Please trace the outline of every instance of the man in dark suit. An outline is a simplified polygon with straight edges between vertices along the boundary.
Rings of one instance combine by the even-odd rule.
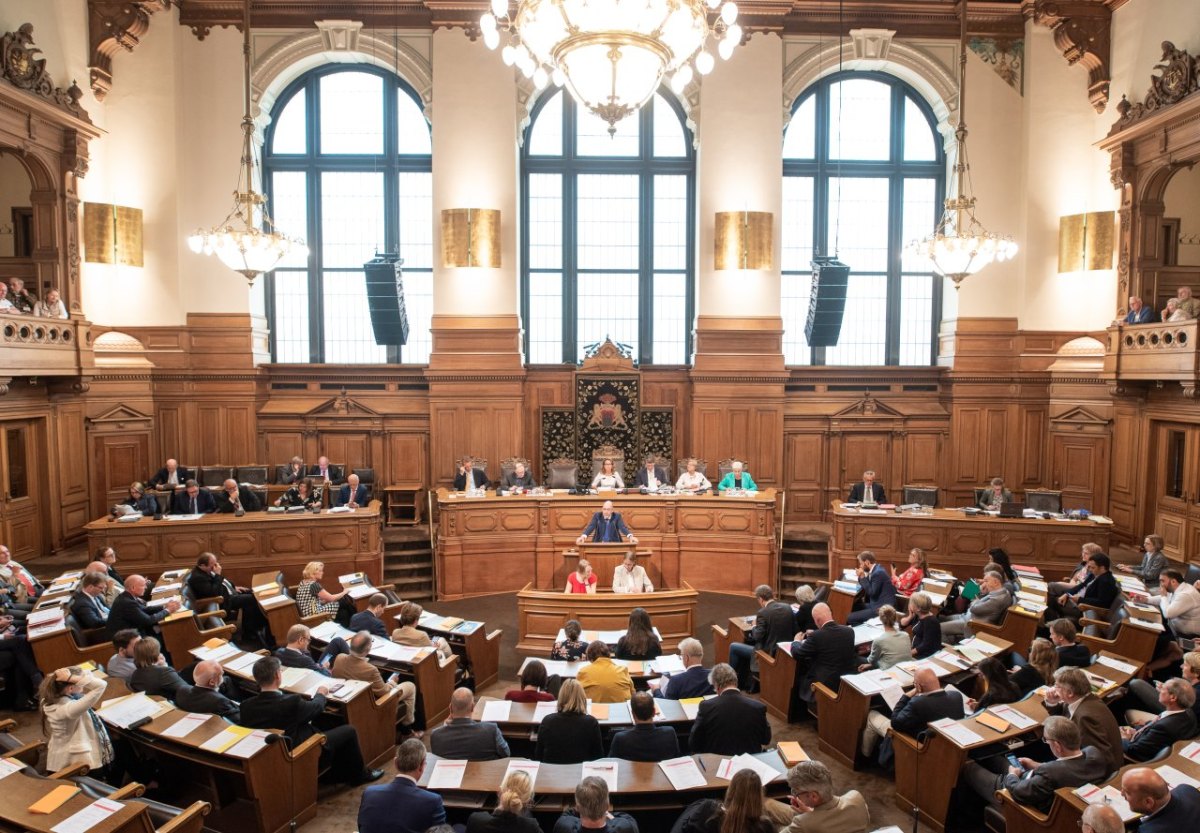
[[[237,725],[240,720],[240,706],[219,690],[223,680],[223,670],[219,663],[209,660],[197,663],[193,670],[194,685],[184,687],[177,691],[174,702],[178,708],[194,713],[218,715]]]
[[[276,657],[264,657],[253,664],[252,673],[261,693],[243,701],[241,705],[241,725],[256,729],[281,728],[293,748],[318,732],[310,721],[324,712],[328,689],[321,685],[309,701],[299,695],[281,692],[282,666]],[[331,777],[334,781],[355,786],[376,780],[383,775],[383,770],[365,768],[355,726],[341,725],[324,732],[325,740],[320,756],[320,767],[329,767]]]
[[[1074,788],[1104,780],[1107,765],[1101,752],[1094,747],[1080,748],[1080,729],[1066,717],[1052,716],[1045,721],[1043,736],[1055,759],[1043,764],[1027,758],[1019,758],[1020,767],[1008,767],[1007,771],[998,773],[973,760],[967,761],[962,771],[963,782],[993,807],[1002,807],[1002,801],[995,793],[1006,788],[1017,803],[1032,807],[1041,813],[1048,813],[1054,800],[1055,791],[1060,788]],[[983,760],[988,761],[1004,760],[997,755]]]
[[[500,489],[506,491],[535,489],[537,485],[532,475],[527,469],[524,462],[518,460],[514,465],[513,470],[502,474]]]
[[[1159,690],[1159,701],[1164,710],[1153,719],[1139,727],[1121,727],[1124,754],[1134,761],[1145,761],[1153,759],[1160,752],[1178,740],[1189,739],[1196,735],[1197,723],[1192,708],[1195,704],[1195,689],[1183,678],[1173,678],[1163,683]]]
[[[448,718],[443,725],[433,730],[430,741],[431,751],[439,757],[461,760],[482,761],[498,760],[509,756],[509,748],[496,723],[476,721],[472,718],[475,702],[474,693],[468,688],[456,688],[451,697]]]
[[[463,491],[469,489],[484,489],[488,482],[486,472],[482,470],[474,469],[474,461],[468,457],[462,459],[453,482],[453,488],[457,491]]]
[[[935,671],[929,667],[921,667],[916,670],[912,692],[903,696],[897,701],[890,719],[881,712],[873,710],[869,713],[861,744],[863,754],[868,757],[873,753],[880,739],[886,736],[888,728],[915,738],[926,730],[930,722],[944,718],[961,719],[964,715],[963,697],[958,691],[950,692],[943,689]]]
[[[1048,621],[1059,615],[1068,617],[1076,623],[1084,616],[1079,604],[1091,605],[1108,610],[1120,594],[1120,587],[1111,571],[1111,561],[1108,555],[1102,552],[1095,552],[1089,556],[1087,564],[1088,575],[1083,581],[1071,587],[1049,604],[1045,616]]]
[[[180,487],[195,476],[191,470],[179,467],[176,459],[168,459],[163,467],[149,480],[148,485],[153,489],[174,488]]]
[[[648,456],[644,461],[644,467],[638,471],[635,480],[635,485],[639,488],[655,492],[660,486],[671,485],[665,470],[656,464],[654,458]]]
[[[1173,789],[1156,770],[1144,767],[1128,769],[1122,776],[1120,790],[1132,810],[1143,815],[1137,833],[1176,833],[1194,828],[1200,815],[1200,791],[1189,784],[1181,784]]]
[[[654,724],[655,705],[652,696],[647,692],[636,692],[631,699],[630,706],[634,727],[616,733],[612,739],[609,756],[631,761],[658,762],[680,756],[677,732],[671,726],[658,726]]]
[[[773,656],[779,642],[789,643],[795,638],[794,615],[789,605],[775,598],[773,590],[769,585],[761,585],[755,588],[755,597],[759,607],[753,628],[745,635],[743,642],[730,644],[729,664],[737,671],[740,689],[747,691],[751,689],[753,671],[757,667],[756,650],[762,650]]]
[[[731,756],[743,753],[758,753],[771,741],[771,732],[764,704],[741,693],[737,686],[737,673],[726,663],[717,663],[709,675],[717,696],[701,702],[689,739],[690,754],[705,752]]]
[[[347,506],[353,509],[367,505],[369,499],[367,487],[361,484],[358,474],[351,474],[337,492],[335,506]]]
[[[576,544],[582,544],[591,536],[593,542],[602,543],[620,543],[623,539],[632,544],[637,545],[637,539],[625,524],[620,514],[614,511],[613,502],[607,499],[602,505],[602,510],[595,513],[583,531],[577,539]]]
[[[424,833],[427,829],[446,823],[446,813],[441,795],[417,786],[426,768],[426,749],[420,740],[411,737],[396,748],[395,762],[398,775],[389,783],[370,786],[363,792],[357,821],[359,833]]]
[[[172,514],[208,514],[216,511],[216,503],[211,493],[206,489],[201,489],[195,480],[187,480],[184,490],[177,490],[173,496],[172,505]]]
[[[230,613],[229,619],[234,620],[241,614],[241,633],[258,635],[268,624],[253,594],[246,587],[236,587],[222,576],[222,568],[216,556],[211,553],[201,553],[195,566],[187,576],[186,583],[194,601],[209,598],[221,598],[221,607]],[[196,615],[202,615],[205,611],[196,610]]]
[[[794,695],[806,706],[811,706],[816,698],[811,689],[813,683],[820,682],[836,692],[841,676],[855,673],[857,666],[857,655],[855,650],[853,628],[835,623],[828,605],[823,602],[813,606],[813,618],[817,628],[799,641],[792,643],[790,652],[797,661],[797,678]]]
[[[314,479],[318,484],[323,483],[339,484],[342,480],[344,467],[342,466],[331,465],[327,456],[322,455],[318,459],[317,464],[309,468],[308,476]]]
[[[381,593],[375,593],[369,598],[367,608],[354,614],[351,618],[348,626],[350,630],[355,632],[366,631],[371,634],[386,639],[390,637],[387,628],[381,617],[387,605],[387,597]]]
[[[332,676],[328,667],[314,660],[309,650],[311,639],[310,629],[306,626],[301,624],[295,624],[289,630],[286,637],[286,644],[275,651],[274,655],[284,667],[299,668],[314,671],[325,676]],[[327,650],[333,648],[336,642],[345,648],[337,653],[348,652],[349,646],[342,637],[337,637],[329,643]]]
[[[868,470],[863,473],[862,481],[853,485],[846,502],[857,503],[862,503],[869,494],[873,503],[886,503],[886,496],[883,486],[875,482],[876,473],[872,470]]]
[[[1080,667],[1086,667],[1091,664],[1091,650],[1085,645],[1077,642],[1077,630],[1074,623],[1068,618],[1064,617],[1049,622],[1050,638],[1055,647],[1058,658],[1059,667],[1071,666]]]
[[[1047,694],[1044,702],[1049,714],[1068,716],[1080,729],[1082,746],[1096,746],[1104,756],[1107,764],[1106,777],[1115,772],[1124,764],[1122,737],[1116,719],[1105,704],[1091,692],[1091,685],[1085,672],[1076,667],[1063,667],[1054,673],[1055,685]]]
[[[126,579],[124,592],[118,595],[111,608],[107,622],[110,635],[127,628],[135,629],[144,637],[153,636],[160,621],[180,609],[180,604],[178,600],[173,599],[164,606],[151,610],[143,599],[146,583],[144,576],[134,574]]]
[[[111,611],[104,603],[104,594],[108,586],[109,580],[106,574],[93,572],[84,574],[79,590],[72,594],[71,613],[82,628],[89,629],[105,627]]]
[[[690,636],[680,641],[678,648],[684,667],[684,672],[673,673],[665,682],[654,689],[654,696],[675,700],[706,696],[714,693],[709,678],[709,670],[703,667],[704,649],[700,642]]]
[[[875,617],[879,608],[884,605],[895,606],[896,600],[895,586],[887,572],[877,561],[873,552],[866,550],[857,555],[858,565],[857,569],[858,579],[866,598],[865,606],[849,615],[846,624],[853,626],[867,621]]]
[[[214,494],[216,508],[216,512],[226,514],[244,514],[244,512],[256,512],[262,510],[262,503],[254,492],[247,485],[239,485],[233,478],[224,481],[222,490]]]

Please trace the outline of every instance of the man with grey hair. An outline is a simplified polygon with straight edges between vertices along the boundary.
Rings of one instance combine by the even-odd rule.
[[[941,624],[942,637],[954,637],[955,641],[967,634],[969,621],[979,621],[990,624],[999,624],[1012,603],[1012,595],[1004,586],[1004,578],[999,572],[989,571],[984,574],[980,589],[980,594],[970,605],[967,611],[944,620]]]
[[[1122,743],[1125,756],[1135,761],[1149,761],[1178,740],[1189,739],[1196,735],[1197,727],[1196,717],[1192,709],[1195,703],[1196,695],[1192,685],[1183,679],[1177,677],[1164,682],[1158,690],[1159,702],[1163,708],[1162,712],[1139,728],[1128,726],[1121,728]]]
[[[764,703],[742,694],[738,688],[736,672],[727,663],[717,663],[710,674],[710,681],[718,696],[701,702],[689,739],[690,753],[707,752],[731,756],[743,753],[757,753],[770,742],[771,732]]]
[[[790,807],[794,815],[790,823],[781,829],[779,833],[865,833],[871,826],[870,814],[863,796],[855,789],[840,795],[834,794],[830,770],[822,763],[811,760],[800,762],[789,771],[787,777],[790,794]],[[774,819],[777,815],[771,806],[779,802],[768,802],[767,816]]]
[[[575,812],[565,811],[554,824],[553,833],[577,833],[582,830],[599,831],[606,833],[639,833],[636,821],[626,813],[612,813],[607,782],[602,778],[595,776],[587,776],[575,788]]]
[[[1106,774],[1107,764],[1101,752],[1095,747],[1080,748],[1080,730],[1067,717],[1051,716],[1044,722],[1044,738],[1056,760],[1040,764],[1028,758],[1018,758],[1019,766],[1008,767],[1006,772],[996,772],[984,765],[997,760],[997,756],[986,758],[983,763],[967,760],[962,772],[963,782],[986,801],[997,808],[1003,804],[996,793],[1005,788],[1017,803],[1033,807],[1041,813],[1049,813],[1056,789],[1064,787],[1075,788],[1087,783],[1103,781]]]
[[[1094,746],[1102,752],[1107,763],[1107,775],[1116,772],[1124,763],[1121,734],[1116,719],[1106,705],[1092,693],[1090,682],[1085,672],[1075,667],[1062,667],[1054,673],[1055,684],[1046,695],[1044,703],[1049,714],[1069,717],[1080,729],[1082,747]]]
[[[399,689],[399,698],[404,713],[398,716],[400,730],[405,734],[413,733],[416,714],[416,687],[411,681],[400,681],[398,673],[392,673],[385,682],[377,666],[370,663],[368,659],[373,642],[370,634],[366,631],[360,631],[349,640],[349,653],[340,654],[334,659],[332,670],[335,678],[362,681],[369,684],[373,696],[379,699],[387,697],[393,689]],[[416,737],[421,737],[423,733],[418,733]]]
[[[496,723],[475,721],[472,717],[475,705],[474,693],[469,689],[460,687],[454,690],[450,699],[449,716],[443,725],[435,729],[431,735],[431,751],[439,757],[460,760],[485,761],[502,759],[509,757],[509,748]]]
[[[703,667],[704,651],[702,644],[694,638],[689,637],[680,641],[678,648],[685,671],[675,673],[665,679],[656,687],[652,684],[654,697],[676,700],[706,696],[715,693],[709,679],[709,671]]]
[[[397,774],[391,783],[370,786],[363,792],[358,815],[358,833],[423,833],[428,829],[447,821],[442,797],[436,793],[419,787],[418,783],[425,770],[427,757],[424,745],[418,739],[410,738],[397,746],[395,757]]]
[[[1104,804],[1089,804],[1082,814],[1080,826],[1082,833],[1124,833],[1125,829],[1124,823],[1117,812],[1111,806]]]

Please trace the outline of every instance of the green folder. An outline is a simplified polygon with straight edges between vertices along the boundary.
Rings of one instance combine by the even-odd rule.
[[[978,597],[981,587],[974,579],[969,579],[964,585],[960,595],[969,601],[973,600]]]

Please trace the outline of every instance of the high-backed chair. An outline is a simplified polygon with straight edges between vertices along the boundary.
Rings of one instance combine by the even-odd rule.
[[[485,458],[470,456],[468,457],[472,462],[473,468],[482,471],[487,475],[488,473],[488,460]],[[455,468],[455,472],[457,472],[457,467],[461,461],[456,461]],[[491,480],[489,475],[488,481],[490,484]]]
[[[1028,508],[1041,512],[1061,513],[1062,509],[1062,492],[1058,490],[1030,489],[1025,491],[1025,502]]]
[[[708,473],[707,469],[708,465],[707,461],[700,458],[690,458],[686,457],[681,459],[677,462],[676,475],[677,479],[685,473],[687,469],[687,464],[690,460],[694,459],[696,463],[696,470],[708,478]]]
[[[500,480],[503,481],[504,477],[514,471],[517,463],[523,463],[527,472],[531,470],[531,466],[529,461],[522,457],[510,457],[505,459],[501,463],[501,475]]]
[[[918,504],[932,508],[938,505],[939,488],[935,486],[903,485],[903,504]]]
[[[752,467],[747,461],[746,457],[733,457],[718,461],[718,481],[733,470],[733,463],[736,461],[742,461],[745,471],[749,472],[753,477],[753,471]]]
[[[235,478],[239,483],[251,485],[264,486],[268,483],[269,466],[265,465],[248,465],[237,467]]]
[[[159,514],[169,514],[172,499],[174,492],[173,491],[155,491],[154,496],[158,505]]]
[[[373,492],[375,483],[375,472],[373,468],[354,468],[352,473],[358,476],[361,485],[367,486],[369,492]]]
[[[286,477],[290,474],[291,463],[289,463],[274,465],[274,470],[273,483],[284,485]],[[305,466],[304,471],[307,471],[307,466]]]
[[[579,477],[579,466],[575,461],[565,458],[559,458],[549,462],[547,466],[547,475],[544,487],[551,489],[571,489],[577,485]]]
[[[600,472],[603,460],[610,458],[613,462],[614,470],[624,478],[625,466],[625,455],[624,450],[612,445],[603,445],[593,451],[592,458],[592,469],[588,480],[592,479]]]
[[[199,485],[206,488],[220,488],[227,479],[234,478],[236,470],[234,466],[222,465],[207,465],[201,468],[198,478]]]

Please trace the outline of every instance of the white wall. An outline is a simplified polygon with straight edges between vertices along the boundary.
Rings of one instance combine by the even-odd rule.
[[[12,209],[16,207],[31,207],[30,195],[32,188],[32,183],[25,169],[12,154],[0,154],[0,230],[0,257],[14,257],[15,237]]]
[[[1171,179],[1164,196],[1164,218],[1180,218],[1180,236],[1194,238],[1200,237],[1200,164],[1190,170],[1181,168]],[[1189,243],[1181,243],[1179,248],[1178,266],[1200,266],[1200,241]]]

